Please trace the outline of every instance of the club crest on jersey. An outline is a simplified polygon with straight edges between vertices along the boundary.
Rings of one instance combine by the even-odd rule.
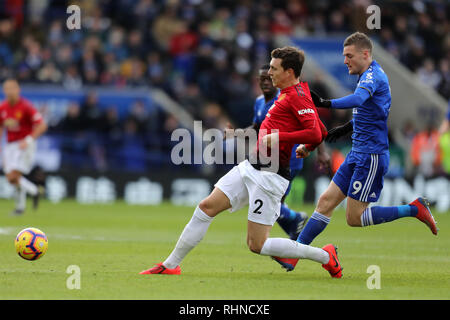
[[[22,117],[22,112],[21,111],[17,111],[15,114],[16,119],[21,119]]]
[[[299,115],[309,114],[313,114],[315,113],[313,109],[309,108],[305,109],[298,110]]]
[[[278,97],[277,101],[281,101],[285,99],[286,95],[285,92],[284,94],[282,94]]]

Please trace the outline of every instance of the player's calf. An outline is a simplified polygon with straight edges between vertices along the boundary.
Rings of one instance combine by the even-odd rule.
[[[257,254],[261,254],[262,249],[270,233],[272,226],[268,225],[263,225],[252,221],[248,221],[247,244],[250,251]]]

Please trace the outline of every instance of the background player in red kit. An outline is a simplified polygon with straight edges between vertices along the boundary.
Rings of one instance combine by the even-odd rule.
[[[269,73],[275,86],[281,89],[279,97],[267,114],[261,125],[258,138],[258,151],[265,151],[267,155],[279,154],[278,165],[264,165],[260,162],[250,163],[248,159],[233,168],[215,184],[215,188],[207,198],[201,201],[195,210],[192,218],[184,229],[173,251],[165,261],[148,270],[141,272],[141,274],[181,274],[179,265],[185,256],[201,241],[214,217],[228,208],[232,213],[249,204],[248,219],[247,244],[252,252],[262,255],[308,259],[318,262],[334,277],[342,277],[341,267],[337,259],[336,248],[332,245],[328,245],[321,249],[301,244],[293,240],[282,238],[268,238],[269,234],[280,212],[281,200],[289,184],[289,167],[291,152],[294,145],[300,143],[306,144],[308,149],[312,150],[321,143],[328,133],[319,118],[306,83],[300,83],[299,79],[305,56],[302,50],[292,47],[285,47],[272,50]],[[257,152],[260,157],[262,152]]]
[[[7,132],[7,142],[3,151],[3,170],[9,182],[16,187],[15,208],[12,214],[22,214],[26,206],[26,195],[29,194],[33,197],[34,208],[37,208],[39,197],[41,192],[37,186],[23,176],[31,171],[33,164],[36,145],[35,140],[39,137],[47,130],[47,126],[39,112],[32,106],[30,102],[20,96],[20,87],[17,81],[13,79],[7,79],[3,85],[3,89],[5,96],[5,101],[0,104],[0,139],[4,128]]]

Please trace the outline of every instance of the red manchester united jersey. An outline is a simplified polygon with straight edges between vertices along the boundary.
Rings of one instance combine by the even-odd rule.
[[[270,109],[261,125],[258,140],[260,142],[265,134],[269,134],[278,130],[279,134],[279,149],[280,165],[288,167],[290,160],[292,149],[295,144],[305,144],[309,150],[312,150],[321,143],[327,134],[327,130],[319,118],[316,108],[312,100],[308,84],[303,81],[297,84],[286,88],[281,91],[278,98]]]
[[[41,115],[32,105],[29,101],[21,97],[16,104],[10,105],[7,100],[0,104],[0,126],[4,127],[7,131],[7,141],[12,142],[24,139],[27,136],[31,134],[34,125],[39,123],[43,120]]]

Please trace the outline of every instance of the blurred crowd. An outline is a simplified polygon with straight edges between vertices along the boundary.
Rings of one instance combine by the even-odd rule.
[[[254,98],[260,94],[256,79],[258,68],[266,63],[277,36],[323,36],[337,33],[347,35],[355,30],[366,31],[425,82],[449,100],[449,85],[450,37],[448,18],[450,7],[447,1],[379,1],[359,0],[345,1],[315,0],[260,0],[256,1],[206,0],[82,0],[69,2],[80,6],[82,14],[82,29],[68,31],[66,25],[68,0],[0,0],[0,80],[15,75],[21,83],[39,83],[60,85],[71,91],[93,86],[130,87],[151,86],[161,88],[188,110],[195,119],[201,119],[206,127],[224,127],[230,120],[237,128],[250,125]],[[138,132],[143,133],[142,128],[156,126],[160,132],[177,126],[176,120],[168,114],[164,119],[143,124],[140,117],[130,117],[118,124],[113,109],[101,116],[100,126],[92,125],[97,130],[109,130],[113,136],[119,125],[121,133]],[[66,118],[55,130],[70,132],[71,128],[87,128],[89,121],[83,119],[86,106],[72,106]],[[378,4],[382,9],[382,29],[377,33],[366,29],[366,8],[371,4]],[[346,120],[349,115],[345,113],[328,114],[325,110],[322,115],[327,126],[332,126]],[[304,79],[311,82],[311,87],[323,96],[328,96],[328,91],[317,74]],[[153,142],[145,140],[144,144],[151,150],[154,146]],[[74,114],[79,114],[80,119],[71,121]]]
[[[61,164],[63,169],[86,169],[93,168],[99,171],[114,170],[137,171],[145,171],[152,167],[159,167],[165,163],[169,163],[169,157],[173,144],[171,137],[172,132],[180,126],[176,118],[172,115],[162,112],[158,107],[149,108],[144,100],[137,99],[133,102],[126,114],[121,115],[117,106],[113,105],[102,105],[98,96],[95,92],[89,92],[81,103],[73,102],[68,105],[66,115],[58,121],[50,125],[47,135],[61,152],[62,159]]]

